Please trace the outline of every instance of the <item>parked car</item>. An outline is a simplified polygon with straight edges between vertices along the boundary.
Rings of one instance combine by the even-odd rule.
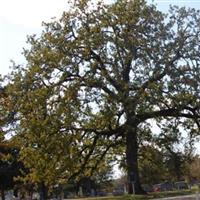
[[[163,183],[158,184],[154,185],[153,186],[153,190],[154,192],[169,191],[173,190],[173,184],[169,182],[165,182]]]
[[[175,182],[174,184],[174,188],[178,190],[189,189],[189,188],[188,184],[184,181],[179,181],[181,182]]]
[[[148,193],[149,192],[153,192],[153,186],[152,185],[144,184],[143,183],[142,187],[144,190],[145,191]]]
[[[97,194],[95,195],[100,196],[107,196],[107,192],[103,191],[97,191]]]
[[[124,194],[124,188],[115,188],[113,191],[113,195],[115,196],[119,196]]]

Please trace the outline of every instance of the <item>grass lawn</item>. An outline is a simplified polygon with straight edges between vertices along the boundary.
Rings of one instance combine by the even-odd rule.
[[[159,192],[151,193],[147,195],[131,195],[115,196],[100,197],[86,198],[81,198],[84,200],[145,200],[157,198],[172,197],[176,196],[187,195],[194,194],[195,192],[196,191],[186,190],[182,190],[180,191],[173,191],[163,192]]]

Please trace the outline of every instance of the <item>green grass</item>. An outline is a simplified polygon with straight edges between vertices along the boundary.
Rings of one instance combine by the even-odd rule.
[[[172,191],[162,192],[154,193],[150,194],[152,195],[152,198],[159,198],[172,197],[176,196],[189,195],[194,193],[193,191],[189,190],[178,190],[180,191],[176,190],[178,191]]]
[[[172,197],[176,196],[189,195],[194,193],[194,191],[188,190],[182,190],[180,191],[173,191],[163,192],[159,192],[151,193],[147,195],[131,195],[115,196],[100,197],[88,198],[83,198],[83,200],[146,200],[150,199],[159,198]]]

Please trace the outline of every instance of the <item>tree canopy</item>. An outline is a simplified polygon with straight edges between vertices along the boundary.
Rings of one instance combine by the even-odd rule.
[[[107,160],[115,160],[122,150],[125,155],[129,187],[128,192],[133,193],[132,182],[136,193],[142,193],[138,170],[138,150],[141,140],[148,143],[148,137],[151,137],[151,120],[154,119],[161,129],[166,127],[164,122],[169,121],[175,126],[178,121],[195,136],[198,134],[199,122],[199,95],[200,49],[199,45],[200,39],[200,13],[194,9],[179,8],[175,6],[170,8],[168,16],[157,10],[156,6],[147,4],[144,0],[119,0],[111,4],[100,2],[95,4],[86,0],[76,1],[69,11],[64,12],[60,19],[49,23],[44,23],[44,29],[41,35],[27,37],[31,48],[23,50],[27,62],[26,66],[15,66],[13,73],[8,76],[7,83],[4,87],[10,99],[15,122],[13,126],[16,137],[21,146],[21,157],[26,165],[31,169],[30,177],[35,181],[44,181],[47,185],[53,182],[56,177],[69,177],[73,174],[77,175],[81,173],[92,173]]]

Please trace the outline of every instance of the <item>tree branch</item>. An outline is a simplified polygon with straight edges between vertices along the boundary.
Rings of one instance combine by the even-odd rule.
[[[170,109],[165,109],[156,111],[148,112],[141,114],[137,115],[137,118],[140,119],[141,122],[146,120],[149,119],[160,117],[183,117],[192,119],[196,119],[200,118],[200,116],[198,115],[193,114],[189,113],[184,113],[183,111],[187,109],[184,108],[168,108]]]

